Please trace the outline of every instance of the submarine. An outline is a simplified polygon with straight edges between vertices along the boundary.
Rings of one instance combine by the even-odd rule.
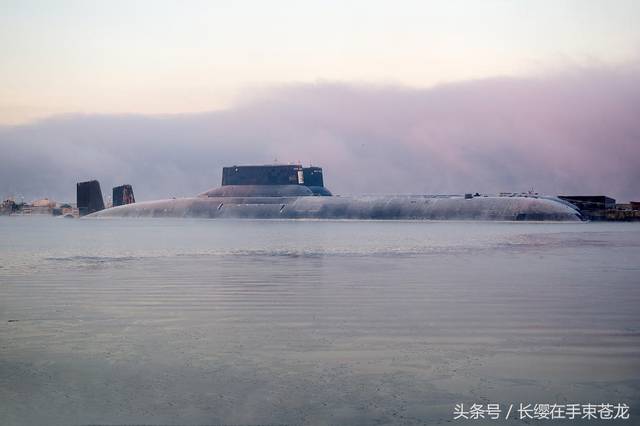
[[[578,221],[582,220],[579,210],[571,204],[558,198],[524,194],[504,196],[472,195],[387,195],[335,196],[324,186],[323,171],[321,167],[305,167],[297,165],[250,165],[223,167],[221,186],[206,191],[192,197],[168,199],[124,204],[105,209],[89,209],[85,218],[144,217],[257,219],[402,220],[472,220],[495,221]],[[78,189],[78,200],[96,198],[95,184]],[[94,196],[85,192],[94,190]]]

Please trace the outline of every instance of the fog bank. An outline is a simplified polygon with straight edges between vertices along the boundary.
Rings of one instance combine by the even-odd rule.
[[[223,165],[282,162],[300,162],[324,167],[326,185],[335,193],[444,193],[520,191],[533,190],[550,194],[608,194],[621,200],[640,199],[640,119],[640,72],[636,64],[623,67],[578,69],[532,78],[498,78],[451,84],[425,89],[391,86],[372,86],[325,82],[271,88],[244,99],[228,110],[198,114],[149,116],[131,115],[86,115],[60,116],[22,126],[0,127],[0,196],[23,196],[26,201],[45,196],[68,201],[75,201],[75,181],[98,178],[106,196],[114,184],[131,183],[139,200],[192,195],[218,185]]]

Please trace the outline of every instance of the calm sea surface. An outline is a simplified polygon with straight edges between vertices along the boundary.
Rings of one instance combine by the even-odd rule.
[[[455,404],[520,403],[628,403],[632,418],[623,424],[638,424],[640,396],[640,224],[561,224],[334,221],[78,220],[44,217],[0,217],[0,423],[4,425],[45,424],[434,424],[451,422]],[[487,424],[522,424],[488,420]],[[462,424],[486,424],[469,419]]]

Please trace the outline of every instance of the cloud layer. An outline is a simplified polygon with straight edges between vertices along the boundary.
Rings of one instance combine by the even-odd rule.
[[[531,189],[548,194],[607,194],[623,200],[640,199],[640,68],[631,65],[617,68],[578,69],[535,78],[499,78],[444,85],[429,89],[323,83],[278,87],[255,94],[229,110],[200,114],[159,116],[113,115],[61,116],[23,126],[0,127],[0,196],[22,196],[27,200],[42,196],[71,201],[75,200],[75,181],[98,178],[106,194],[114,184],[132,183],[138,200],[192,195],[219,184],[223,165],[281,162],[299,162],[324,166],[326,185],[335,193],[444,193],[522,191]]]

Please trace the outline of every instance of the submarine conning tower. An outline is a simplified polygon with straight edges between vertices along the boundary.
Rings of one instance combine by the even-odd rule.
[[[321,167],[303,167],[299,165],[248,165],[224,167],[222,175],[222,186],[198,195],[202,197],[288,197],[311,196],[332,196],[331,192],[324,187],[323,173]]]

